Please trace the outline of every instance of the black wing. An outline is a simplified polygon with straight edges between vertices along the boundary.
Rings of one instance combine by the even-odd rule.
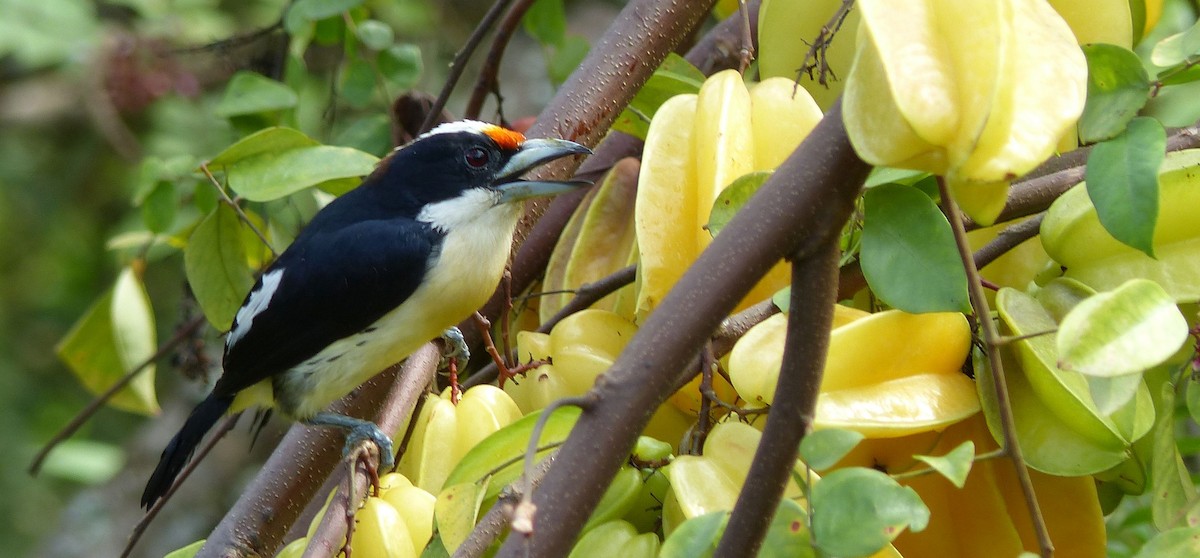
[[[260,289],[264,278],[273,271],[283,270],[278,285],[265,308],[252,317],[250,328],[238,338],[230,337],[226,347],[223,375],[214,388],[214,394],[233,394],[271,376],[296,366],[336,341],[359,332],[399,305],[415,291],[425,275],[427,262],[440,238],[427,224],[405,218],[369,220],[323,227],[315,221],[297,239],[258,280],[251,294]]]

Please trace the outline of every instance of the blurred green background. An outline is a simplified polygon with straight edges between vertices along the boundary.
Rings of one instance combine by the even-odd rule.
[[[297,46],[292,33],[254,33],[278,23],[293,3],[282,0],[221,1],[217,0],[0,0],[0,449],[0,534],[5,556],[110,556],[119,553],[131,528],[143,516],[135,501],[159,451],[215,376],[221,341],[212,330],[188,343],[189,352],[209,359],[209,366],[191,364],[196,380],[182,378],[177,356],[159,361],[156,383],[163,412],[157,419],[105,408],[51,455],[37,478],[27,472],[32,456],[93,399],[55,354],[55,346],[132,261],[146,260],[144,279],[154,310],[158,342],[166,341],[195,310],[186,303],[182,254],[163,240],[193,227],[197,214],[188,208],[189,197],[213,194],[191,169],[250,131],[276,123],[295,127],[321,142],[351,145],[381,155],[390,147],[386,98],[367,87],[355,91],[340,16],[308,24],[311,44]],[[391,82],[393,95],[408,87],[437,94],[448,63],[491,2],[482,0],[299,1],[294,5],[353,6],[354,13],[390,27],[399,53],[413,56]],[[134,552],[134,556],[158,556],[204,536],[215,525],[285,427],[277,420],[252,449],[245,420],[166,510]],[[583,29],[557,30],[559,45],[519,32],[505,58],[501,79],[508,119],[535,114],[586,51],[588,41],[605,26],[590,25]],[[250,118],[220,117],[214,112],[232,75],[245,69],[281,79],[295,90],[299,100],[287,113]],[[183,208],[170,211],[166,234],[150,244],[147,210],[134,204],[169,171],[181,177],[172,185]],[[619,5],[603,2],[568,7],[586,12],[570,21],[608,21]],[[481,56],[476,56],[448,109],[460,112]],[[492,119],[496,107],[489,101],[482,116]]]

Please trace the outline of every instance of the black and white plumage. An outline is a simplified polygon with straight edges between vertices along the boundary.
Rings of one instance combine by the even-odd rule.
[[[518,180],[522,173],[549,161],[591,151],[565,139],[526,139],[518,133],[481,122],[465,121],[442,125],[394,152],[357,188],[334,200],[319,212],[295,240],[260,276],[237,313],[226,342],[222,374],[208,397],[199,404],[165,450],[143,493],[142,506],[148,508],[166,492],[205,434],[228,410],[266,404],[293,419],[319,424],[345,427],[387,446],[391,442],[373,423],[321,412],[332,402],[464,319],[485,302],[500,280],[524,199],[563,192],[583,185],[576,182],[534,182]]]

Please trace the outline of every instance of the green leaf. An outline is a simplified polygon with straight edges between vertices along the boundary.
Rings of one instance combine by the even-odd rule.
[[[254,281],[250,270],[246,264],[246,255],[239,219],[235,212],[226,205],[221,204],[199,224],[190,237],[184,255],[185,269],[189,284],[208,321],[221,332],[230,329],[234,316]]]
[[[450,554],[439,532],[435,531],[432,537],[420,555],[420,558],[449,558]]]
[[[265,113],[294,107],[298,101],[298,95],[284,84],[253,72],[240,71],[231,78],[220,101],[214,109],[214,113],[223,117]]]
[[[141,210],[143,222],[149,231],[156,233],[162,233],[168,230],[174,221],[178,206],[178,200],[173,183],[168,181],[160,181],[142,201]]]
[[[1165,131],[1157,121],[1148,117],[1139,117],[1130,121],[1125,131],[1113,139],[1096,145],[1088,157],[1085,173],[1086,190],[1095,207],[1101,224],[1115,239],[1154,258],[1153,237],[1158,214],[1158,172],[1165,156]]]
[[[772,302],[779,310],[785,314],[789,312],[790,308],[791,288],[788,286],[776,292],[772,297]]]
[[[1200,379],[1193,377],[1189,377],[1185,397],[1186,405],[1193,422],[1200,424]]]
[[[355,119],[335,137],[332,143],[340,146],[352,148],[378,156],[384,155],[392,149],[391,122],[387,116],[380,114],[374,114]]]
[[[572,72],[578,67],[589,51],[590,45],[584,37],[575,35],[567,36],[560,46],[555,48],[552,56],[548,61],[548,71],[550,79],[553,83],[558,84],[565,82]]]
[[[659,558],[700,558],[712,556],[718,542],[723,533],[730,514],[726,511],[715,511],[689,519],[678,526],[664,542],[660,550]]]
[[[810,540],[810,534],[807,527],[807,513],[801,505],[793,500],[785,498],[780,502],[762,544],[759,556],[770,557],[811,558],[815,556],[815,552]]]
[[[127,457],[125,451],[118,446],[93,440],[77,439],[65,440],[48,454],[41,471],[46,476],[68,480],[87,485],[98,485],[107,482],[123,469]]]
[[[966,284],[966,278],[948,221],[930,198],[915,188],[891,184],[886,184],[868,190],[864,196],[864,215],[860,254],[863,273],[869,285],[878,297],[892,307],[912,313],[947,311],[957,312],[970,310]]]
[[[893,183],[907,185],[911,185],[924,178],[929,176],[929,172],[907,169],[903,169],[888,167],[875,167],[869,175],[864,184],[864,188],[872,188],[880,185]]]
[[[759,171],[748,173],[735,179],[730,185],[720,192],[712,207],[709,221],[704,227],[714,238],[743,206],[772,175],[774,171]]]
[[[1088,89],[1086,105],[1078,123],[1080,140],[1084,143],[1092,143],[1112,138],[1124,130],[1126,125],[1148,101],[1150,89],[1150,79],[1139,57],[1130,50],[1114,45],[1101,43],[1082,46],[1088,62]]]
[[[154,320],[149,298],[140,280],[130,268],[126,268],[119,275],[113,288],[96,302],[72,328],[56,348],[56,352],[90,393],[97,394],[104,392],[134,368],[150,357],[156,350],[156,336]],[[108,402],[113,407],[135,413],[150,415],[160,412],[154,389],[155,366],[152,362]]]
[[[467,452],[447,477],[444,487],[491,478],[491,487],[484,498],[492,498],[520,475],[523,469],[523,459],[532,430],[542,412],[538,411],[527,415],[487,437]],[[547,421],[539,443],[543,446],[564,441],[580,415],[580,409],[576,407],[558,408]],[[539,457],[548,454],[548,449],[538,453]]]
[[[799,449],[799,454],[802,460],[811,468],[818,471],[830,468],[843,458],[863,439],[864,435],[859,432],[835,428],[812,431],[802,439]]]
[[[881,471],[860,467],[851,467],[831,472],[812,487],[811,498],[813,539],[817,548],[826,554],[848,558],[866,556],[878,551],[888,544],[906,528],[916,532],[924,529],[929,519],[929,510],[912,488],[902,486]]]
[[[1165,68],[1183,63],[1193,56],[1200,54],[1200,21],[1196,21],[1191,27],[1184,31],[1170,36],[1158,42],[1154,47],[1151,54],[1151,61],[1154,65]]]
[[[1177,351],[1188,335],[1188,324],[1169,295],[1156,283],[1142,279],[1134,279],[1109,292],[1100,293],[1081,302],[1062,319],[1056,341],[1060,368],[1097,376],[1108,377],[1141,372],[1165,361]]]
[[[380,72],[388,82],[391,89],[406,90],[415,86],[419,79],[423,70],[423,62],[421,56],[420,48],[414,44],[396,44],[380,52],[377,62]]]
[[[565,9],[563,0],[536,0],[526,12],[522,22],[527,33],[544,46],[556,46],[562,44],[565,38],[566,30],[566,22]]]
[[[924,462],[948,480],[955,486],[962,489],[972,467],[975,456],[975,447],[973,441],[967,440],[943,456],[913,455],[914,459]]]
[[[308,187],[340,179],[356,178],[370,173],[378,161],[377,157],[354,149],[322,145],[294,129],[275,127],[248,136],[222,152],[209,163],[210,170],[225,172],[229,186],[242,197],[251,201],[267,201],[283,197]]]
[[[1151,539],[1133,558],[1192,558],[1200,555],[1200,527],[1179,527],[1161,533]]]
[[[377,83],[375,70],[370,63],[361,59],[353,59],[344,66],[341,74],[339,90],[342,98],[351,106],[357,108],[364,108],[370,103],[376,90]]]
[[[310,21],[314,21],[334,16],[350,10],[364,3],[364,0],[299,0],[292,6],[291,11],[296,13],[298,17]]]
[[[437,495],[434,513],[437,527],[443,543],[448,550],[456,550],[467,538],[474,528],[482,502],[486,499],[489,484],[486,479],[481,483],[466,483],[455,485],[449,485]]]
[[[613,125],[613,129],[633,135],[641,139],[645,139],[649,122],[662,104],[675,95],[697,93],[704,80],[704,74],[677,54],[671,53],[630,102],[629,106],[624,110]]]
[[[367,47],[373,50],[380,51],[385,49],[392,45],[395,37],[393,28],[380,21],[372,19],[364,21],[358,24],[356,28],[356,34],[360,41]]]
[[[200,540],[173,551],[165,555],[164,558],[193,558],[203,546],[207,539],[202,539]]]
[[[1197,490],[1191,479],[1190,472],[1183,462],[1176,440],[1176,421],[1174,413],[1170,411],[1175,408],[1176,386],[1172,383],[1169,370],[1159,368],[1145,374],[1151,393],[1155,396],[1154,407],[1160,410],[1157,414],[1152,432],[1152,451],[1150,459],[1150,471],[1151,517],[1154,525],[1160,532],[1175,527],[1197,495]]]

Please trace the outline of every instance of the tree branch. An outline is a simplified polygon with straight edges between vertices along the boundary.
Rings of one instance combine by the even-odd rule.
[[[532,537],[508,537],[498,556],[564,556],[650,417],[684,375],[695,371],[690,365],[705,342],[750,288],[786,254],[804,260],[837,235],[853,208],[854,201],[870,168],[855,155],[844,130],[839,102],[692,265],[589,394],[596,403],[582,415],[534,497],[538,512]]]
[[[250,485],[212,533],[197,558],[271,556],[282,546],[284,536],[327,477],[341,462],[342,433],[333,430],[296,424],[289,431]],[[334,412],[364,417],[375,417],[374,421],[386,432],[395,432],[410,413],[418,395],[432,380],[440,354],[432,343],[423,346],[403,363],[379,374],[330,408]],[[356,483],[362,480],[356,473]]]
[[[774,399],[787,404],[773,405],[747,477],[756,481],[745,483],[714,556],[719,557],[754,555],[758,552],[794,466],[800,442],[811,429],[828,349],[837,285],[837,236],[831,236],[820,249],[806,257],[793,261],[791,297],[783,357]]]
[[[499,91],[498,76],[500,64],[508,44],[525,14],[535,0],[519,0],[510,7],[498,27],[482,67],[479,72],[470,98],[464,111],[464,117],[470,119],[478,119],[488,94],[494,92],[497,98],[497,107],[501,107],[502,101]]]

